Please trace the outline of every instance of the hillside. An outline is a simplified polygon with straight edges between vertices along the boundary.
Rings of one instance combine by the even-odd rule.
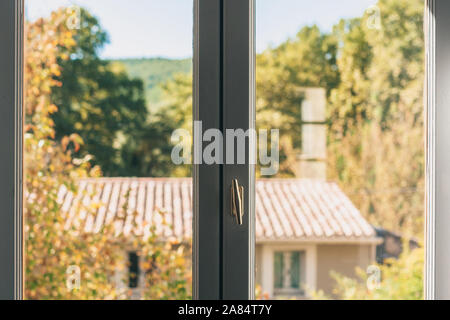
[[[159,105],[161,101],[161,97],[162,93],[159,85],[171,79],[176,73],[187,73],[192,71],[192,60],[190,59],[175,60],[162,58],[143,58],[141,59],[127,59],[113,60],[112,63],[122,65],[131,77],[135,78],[139,78],[143,80],[146,91],[147,102],[152,110]]]

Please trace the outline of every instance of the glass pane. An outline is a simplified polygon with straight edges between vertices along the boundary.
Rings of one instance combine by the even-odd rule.
[[[191,169],[186,153],[172,156],[176,144],[190,150],[192,115],[192,77],[193,1],[160,0],[26,0],[25,102],[26,106],[25,153],[26,180],[25,225],[25,299],[191,299],[192,190]]]
[[[300,287],[300,252],[292,252],[291,254],[290,269],[290,281],[291,279],[290,287],[295,289],[299,289]]]
[[[275,283],[275,288],[283,288],[284,286],[284,275],[283,277],[284,269],[284,257],[283,253],[279,252],[276,252],[274,256],[274,264],[275,276],[275,280],[274,285]]]
[[[129,266],[128,265],[129,282],[128,287],[132,289],[134,289],[138,287],[139,283],[140,272],[139,261],[139,257],[137,253],[138,252],[131,252],[130,251],[128,260]]]
[[[257,284],[262,297],[284,297],[315,299],[423,299],[423,270],[424,190],[425,180],[423,83],[425,74],[423,21],[424,5],[423,0],[350,0],[340,1],[256,0],[256,124],[259,142],[256,190],[256,240]],[[290,287],[304,289],[304,294],[274,291],[271,267],[281,263],[275,252],[291,252]],[[275,283],[279,284],[278,273],[275,271]]]

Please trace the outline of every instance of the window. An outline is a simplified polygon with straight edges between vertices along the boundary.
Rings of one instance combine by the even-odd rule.
[[[304,257],[305,253],[301,251],[287,251],[281,252],[279,251],[274,253],[274,292],[276,296],[281,296],[285,295],[292,296],[299,296],[304,295],[304,275],[307,270],[305,270]]]
[[[260,182],[260,188],[254,180],[254,169],[249,165],[226,165],[208,166],[201,164],[193,167],[192,200],[192,215],[195,227],[192,235],[193,251],[193,297],[203,299],[243,299],[253,297],[253,255],[259,263],[256,273],[264,274],[259,280],[263,287],[269,290],[302,290],[303,281],[306,288],[320,289],[329,285],[318,280],[339,264],[345,273],[356,263],[367,266],[369,261],[382,261],[384,257],[373,256],[378,247],[391,241],[383,236],[393,234],[395,239],[402,236],[388,229],[368,228],[364,222],[361,229],[347,232],[354,224],[349,220],[347,225],[337,226],[327,206],[334,203],[337,208],[350,208],[348,217],[360,217],[361,210],[358,204],[349,204],[348,198],[355,197],[355,193],[347,192],[343,195],[327,182],[316,184],[279,183],[274,179]],[[263,5],[263,0],[250,1],[234,0],[221,1],[209,0],[196,0],[194,7],[195,16],[194,85],[194,119],[203,121],[204,128],[248,128],[253,126],[256,116],[253,104],[255,80],[252,73],[254,4]],[[447,89],[449,85],[449,21],[450,3],[445,0],[427,0],[425,9],[426,53],[424,63],[427,67],[427,80],[424,91],[427,98],[427,111],[423,122],[426,133],[426,180],[422,182],[427,201],[425,245],[426,249],[425,290],[428,299],[448,299],[450,295],[450,283],[447,276],[450,265],[448,225],[450,225],[448,191],[450,187],[448,144],[450,133]],[[0,251],[0,299],[21,299],[24,269],[23,233],[29,232],[23,225],[23,207],[26,201],[32,202],[34,195],[22,197],[24,181],[22,172],[23,150],[23,106],[24,86],[22,56],[24,44],[23,31],[23,1],[17,0],[0,1],[0,101],[3,113],[0,119],[0,145],[4,146],[3,154],[0,158],[0,198],[3,210],[0,220],[0,241],[3,245]],[[310,226],[314,232],[338,236],[341,230],[344,237],[313,238],[314,244],[303,242],[293,244],[288,225],[299,223],[294,219],[277,221],[270,215],[255,217],[253,212],[271,211],[274,206],[283,210],[300,197],[310,199],[309,204],[323,210],[324,215],[316,217]],[[239,179],[244,188],[245,197],[243,225],[239,226],[230,216],[230,187],[232,179]],[[324,138],[316,144],[302,140],[312,136],[323,136],[323,119],[297,119],[306,122],[303,130],[298,130],[295,144],[323,148]],[[299,168],[315,168],[323,175],[323,156],[312,149],[297,157]],[[367,192],[363,195],[374,198],[362,207],[369,213],[375,212],[385,195]],[[307,98],[312,93],[291,88],[294,100],[301,94],[306,101],[300,106],[308,108],[308,100],[317,102],[324,99]],[[330,197],[331,192],[319,196],[307,193],[322,188],[334,189],[334,197]],[[370,26],[374,31],[382,15],[375,8]],[[377,160],[389,167],[392,154],[385,152]],[[263,21],[267,30],[271,29],[270,22],[280,11],[270,11],[270,18]],[[325,48],[335,50],[324,38],[315,49]],[[92,217],[86,214],[83,226],[89,229],[92,225]],[[356,32],[343,40],[359,40],[362,33]],[[343,62],[350,63],[355,59],[372,57],[356,54]],[[389,23],[394,23],[399,16],[413,11],[408,10],[389,18]],[[341,26],[340,31],[358,27],[357,23]],[[310,206],[303,209],[309,219],[314,212]],[[349,55],[356,48],[370,49],[372,46],[350,46]],[[288,70],[277,74],[288,79],[293,76]],[[396,52],[422,54],[419,50],[398,50]],[[294,62],[298,60],[297,54],[286,54],[287,58]],[[322,62],[332,61],[333,55],[325,54]],[[410,194],[410,185],[405,185],[403,196]],[[384,59],[382,65],[390,68],[391,59]],[[266,67],[278,65],[268,57]],[[117,219],[114,224],[124,225],[127,219]],[[286,6],[277,2],[276,9],[286,10]],[[364,87],[341,89],[347,93]],[[138,188],[131,188],[130,194],[143,192]],[[262,224],[264,232],[260,232],[254,222]],[[381,87],[389,82],[378,81],[373,83]],[[142,159],[137,156],[129,158],[135,163]],[[382,4],[395,4],[398,2],[382,0]],[[374,94],[370,97],[374,99],[387,96]],[[125,254],[131,261],[135,263],[136,257]],[[315,32],[304,32],[303,36],[313,36]],[[373,139],[374,149],[381,140]],[[277,82],[277,88],[290,89]],[[337,145],[334,151],[347,151]],[[351,65],[347,65],[346,72],[354,70]],[[401,33],[385,34],[394,38]],[[371,41],[384,40],[376,35]],[[280,120],[269,116],[268,122]],[[390,194],[393,201],[402,199]],[[116,188],[126,192],[127,188],[120,186]],[[308,2],[294,1],[300,6]],[[275,101],[286,94],[280,92]],[[412,161],[404,169],[412,169]],[[336,84],[349,85],[344,80]],[[254,236],[259,234],[256,247]],[[368,136],[376,131],[366,130]],[[70,268],[77,275],[78,268]],[[317,226],[317,222],[323,223],[323,228]],[[401,96],[409,101],[410,95]],[[382,112],[374,115],[381,116],[387,115]],[[270,239],[274,235],[278,235],[279,239]],[[405,26],[401,31],[411,31]],[[128,180],[125,185],[135,185]],[[292,42],[283,47],[289,49]],[[418,83],[421,77],[413,77]],[[363,234],[364,239],[354,237]],[[405,118],[399,117],[400,125]],[[402,159],[393,157],[392,162]],[[420,38],[414,37],[410,44]],[[339,4],[342,9],[349,6]],[[405,209],[400,202],[398,208]],[[130,286],[136,284],[129,279]],[[346,106],[348,101],[340,101]]]
[[[129,274],[128,288],[133,289],[137,288],[139,287],[140,275],[141,271],[140,270],[140,261],[139,256],[137,252],[133,251],[128,253],[128,276]]]
[[[283,243],[275,244],[270,241],[257,244],[256,251],[256,262],[258,267],[256,271],[256,283],[264,289],[264,298],[283,298],[307,299],[311,298],[310,292],[317,288],[317,247],[311,244],[287,243]]]

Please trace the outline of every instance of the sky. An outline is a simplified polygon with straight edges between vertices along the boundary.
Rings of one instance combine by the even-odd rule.
[[[78,5],[86,8],[98,18],[102,27],[109,33],[110,41],[100,54],[104,58],[130,58],[151,57],[186,58],[192,56],[193,21],[193,0],[41,0],[25,0],[26,6],[26,15],[29,20],[34,20],[39,17],[48,15],[51,11],[63,6]],[[257,52],[261,52],[269,46],[275,46],[294,36],[303,25],[317,24],[323,31],[330,31],[333,25],[341,19],[362,16],[365,10],[376,4],[377,0],[256,0],[256,40]]]

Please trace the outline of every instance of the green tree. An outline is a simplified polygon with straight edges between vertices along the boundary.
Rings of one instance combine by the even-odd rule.
[[[357,123],[373,118],[370,114],[371,109],[367,107],[368,100],[371,96],[368,72],[372,62],[373,56],[372,48],[367,39],[366,29],[364,27],[364,21],[358,17],[354,19],[342,20],[333,28],[333,34],[340,46],[339,47],[339,54],[336,62],[340,78],[339,85],[331,90],[328,107],[328,115],[332,134],[345,135],[348,128]]]
[[[129,169],[130,174],[138,176],[169,177],[186,177],[191,176],[191,165],[175,165],[171,158],[172,150],[176,142],[170,141],[174,131],[180,129],[186,129],[192,135],[192,73],[188,74],[180,73],[175,75],[172,79],[160,85],[160,89],[163,97],[157,111],[151,113],[149,119],[145,128],[140,131],[135,141],[130,141],[123,150],[123,158],[132,165]],[[187,150],[190,150],[193,140],[185,141]]]
[[[192,59],[169,59],[156,57],[154,58],[122,59],[112,60],[113,65],[123,66],[124,68],[131,77],[142,79],[144,83],[148,110],[155,113],[164,102],[164,93],[161,84],[162,84],[173,79],[176,74],[181,73],[187,74],[192,72]]]
[[[52,87],[51,101],[59,107],[59,112],[52,115],[55,125],[57,139],[73,133],[80,135],[84,141],[84,145],[78,154],[83,155],[89,154],[93,156],[93,164],[100,165],[105,174],[111,176],[129,175],[128,169],[133,166],[133,162],[127,162],[128,158],[123,156],[123,148],[131,141],[135,141],[145,126],[148,115],[145,100],[142,80],[130,79],[124,71],[114,67],[111,63],[100,59],[99,52],[108,41],[108,36],[102,29],[97,19],[85,9],[81,9],[80,28],[74,31],[74,38],[76,45],[69,47],[63,45],[59,47],[60,55],[68,56],[70,59],[58,59],[61,66],[61,73],[55,77],[62,85]]]
[[[425,162],[424,149],[423,98],[424,64],[423,0],[380,0],[377,5],[380,9],[381,21],[380,28],[368,28],[367,16],[349,21],[342,21],[335,30],[342,45],[337,63],[341,79],[339,86],[331,91],[328,108],[330,120],[329,141],[329,171],[331,179],[339,181],[342,188],[369,221],[376,225],[419,237],[423,234]]]

